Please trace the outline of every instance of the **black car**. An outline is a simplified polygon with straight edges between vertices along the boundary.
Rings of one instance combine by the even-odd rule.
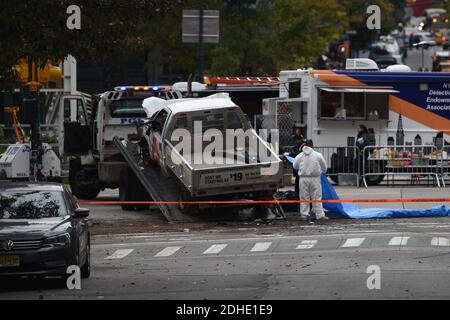
[[[0,276],[67,276],[66,271],[69,266],[78,265],[81,270],[81,275],[84,279],[90,276],[90,235],[86,219],[90,210],[79,208],[71,193],[65,186],[58,184],[24,183],[15,183],[1,182],[0,187]]]
[[[380,69],[385,69],[390,66],[392,65],[396,65],[397,61],[388,51],[383,48],[376,46],[374,46],[368,58],[374,61],[375,61]]]

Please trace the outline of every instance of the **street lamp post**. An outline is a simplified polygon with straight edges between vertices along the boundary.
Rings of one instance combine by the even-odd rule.
[[[198,53],[199,77],[199,81],[203,83],[204,71],[204,18],[204,9],[203,0],[199,0],[199,34]]]

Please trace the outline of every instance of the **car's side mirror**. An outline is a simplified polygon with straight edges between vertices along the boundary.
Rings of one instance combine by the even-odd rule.
[[[77,208],[74,212],[74,218],[79,219],[87,218],[89,216],[90,212],[90,210],[85,208]]]

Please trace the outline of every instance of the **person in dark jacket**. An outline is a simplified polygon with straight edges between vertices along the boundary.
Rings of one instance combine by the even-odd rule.
[[[362,151],[366,147],[369,145],[369,133],[367,128],[365,125],[361,124],[358,128],[357,130],[358,130],[356,142],[356,146]]]
[[[370,145],[369,135],[369,131],[365,125],[361,124],[358,128],[357,131],[356,146],[359,150],[360,152],[358,153],[357,160],[357,168],[358,173],[360,176],[360,183],[362,183],[362,175],[364,171],[363,169],[364,165],[364,159],[367,159],[369,156],[369,150],[364,148]]]
[[[298,154],[300,146],[306,142],[302,133],[302,128],[299,126],[295,126],[294,129],[294,133],[291,137],[289,142],[289,146],[292,147],[294,153]]]
[[[296,137],[295,139],[295,143],[293,146],[293,152],[289,155],[293,158],[297,157],[302,151],[302,147],[304,146],[304,140],[302,136],[300,137]],[[293,175],[295,178],[295,191],[298,195],[299,191],[299,179],[298,170],[294,169],[293,170]]]

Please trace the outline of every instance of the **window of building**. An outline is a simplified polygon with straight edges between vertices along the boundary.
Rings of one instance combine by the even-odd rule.
[[[368,117],[374,116],[375,118],[378,113],[378,119],[385,119],[385,120],[389,119],[389,107],[388,103],[389,99],[389,94],[383,93],[367,93],[366,100],[366,112]]]
[[[321,88],[319,92],[319,119],[339,119],[343,120],[348,119],[385,120],[389,119],[389,95],[398,92],[391,89],[361,88]]]
[[[344,107],[346,111],[346,116],[349,118],[365,118],[364,97],[364,93],[344,93]]]
[[[338,92],[330,92],[321,90],[320,93],[320,117],[323,118],[334,118],[336,114],[336,111],[341,108],[342,104],[342,93]]]

